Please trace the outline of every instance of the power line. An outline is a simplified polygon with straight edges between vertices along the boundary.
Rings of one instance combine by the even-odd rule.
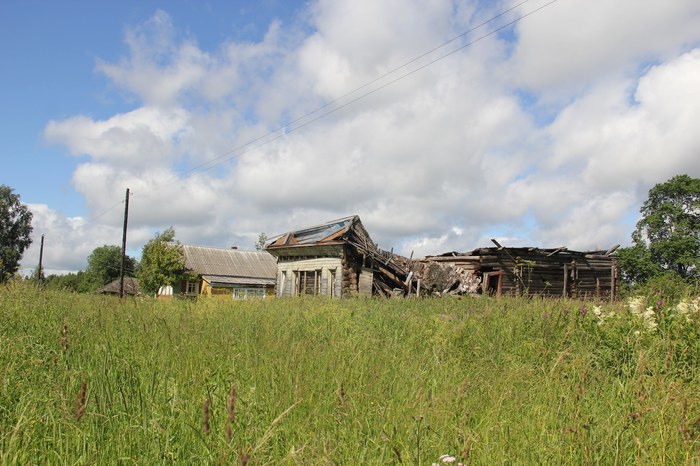
[[[305,114],[290,121],[286,124],[276,128],[263,135],[224,153],[207,162],[183,171],[179,175],[181,176],[207,166],[213,162],[245,148],[274,134],[312,115],[373,84],[403,68],[425,57],[491,22],[510,12],[528,2],[530,0],[523,0],[523,1],[509,8],[495,16],[475,26],[460,34],[404,63],[352,90],[324,104]],[[210,167],[203,170],[204,171],[218,165],[215,164]]]
[[[362,99],[423,69],[509,27],[558,1],[553,0],[459,47],[361,95],[341,105],[319,115],[295,127],[293,125],[302,121],[313,115],[374,84],[425,57],[443,48],[453,42],[505,15],[528,2],[530,0],[524,0],[506,10],[429,50],[352,90],[297,118],[263,135],[225,152],[211,160],[183,171],[162,183],[157,185],[143,194],[149,194],[159,189],[182,181],[181,177],[191,173],[207,171],[253,150],[263,146],[283,137],[287,134],[303,128]]]
[[[88,219],[81,227],[85,227],[94,223],[100,218],[102,217],[114,209],[119,205],[124,203],[124,200],[120,200],[111,205],[106,209],[100,213]]]

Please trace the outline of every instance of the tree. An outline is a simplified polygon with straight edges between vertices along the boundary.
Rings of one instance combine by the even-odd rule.
[[[81,270],[76,273],[70,273],[63,275],[57,275],[53,274],[48,276],[43,282],[45,287],[52,289],[57,289],[82,293],[93,292],[96,288],[94,281],[94,277],[90,276],[85,272]]]
[[[26,206],[20,202],[20,196],[14,193],[10,187],[0,184],[0,282],[2,282],[18,270],[20,261],[24,252],[32,242],[31,235],[33,229],[31,225],[32,214]]]
[[[633,245],[618,252],[624,277],[634,282],[641,283],[662,273],[671,272],[685,279],[696,278],[699,272],[700,260],[700,179],[692,178],[687,175],[678,175],[667,181],[656,185],[649,192],[648,198],[640,209],[642,216],[632,236]]]
[[[137,276],[140,284],[147,293],[156,293],[160,286],[169,285],[174,285],[179,278],[185,273],[185,263],[182,245],[178,242],[174,242],[175,234],[175,230],[171,227],[161,233],[156,233],[155,237],[147,242],[143,247],[141,261]]]
[[[258,251],[265,250],[265,245],[268,239],[267,235],[263,232],[259,234],[258,239],[255,245],[255,249]]]
[[[104,245],[93,250],[88,259],[88,266],[85,272],[91,277],[96,289],[103,286],[120,277],[122,249],[118,246],[112,245]],[[136,260],[126,255],[124,266],[125,272],[125,276],[133,276],[135,272],[137,264]]]

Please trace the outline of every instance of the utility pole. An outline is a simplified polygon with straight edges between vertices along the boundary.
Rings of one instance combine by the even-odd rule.
[[[129,197],[129,188],[126,189],[125,203],[125,207],[123,227],[122,250],[121,264],[120,271],[120,299],[124,299],[124,280],[126,247],[127,229],[128,219]]]
[[[44,240],[44,236],[42,233],[41,240],[40,253],[38,271],[37,279],[37,283],[38,287],[41,284],[42,280],[42,266],[43,258]]]

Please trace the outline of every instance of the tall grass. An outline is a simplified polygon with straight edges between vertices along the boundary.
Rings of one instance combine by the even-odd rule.
[[[111,298],[39,290],[19,283],[0,288],[0,464],[216,463],[227,464],[433,464],[444,453],[470,464],[519,463],[696,463],[700,461],[700,352],[697,317],[682,329],[671,321],[650,334],[627,316],[602,327],[589,310],[594,303],[516,299],[366,300],[295,299],[260,302],[128,300],[125,304]],[[603,308],[625,316],[622,304]]]

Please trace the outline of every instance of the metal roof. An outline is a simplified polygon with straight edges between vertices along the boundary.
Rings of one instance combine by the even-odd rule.
[[[275,280],[277,273],[276,259],[266,251],[246,251],[234,249],[226,249],[187,245],[183,245],[186,268],[200,275],[207,275],[223,277],[232,277],[256,279],[268,279]]]
[[[359,221],[359,217],[356,215],[351,216],[335,220],[318,225],[294,231],[280,235],[274,238],[268,244],[268,248],[271,248],[290,245],[309,245],[333,240],[338,235],[342,235],[356,220]]]

